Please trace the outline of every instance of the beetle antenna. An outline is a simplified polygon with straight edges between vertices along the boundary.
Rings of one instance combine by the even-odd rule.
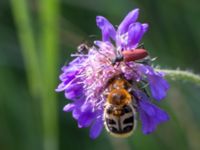
[[[99,51],[99,49],[94,46],[96,51],[100,54],[104,56],[106,59],[112,63],[112,60],[109,58],[107,58],[109,57]]]
[[[144,43],[140,43],[137,47],[137,48],[141,48],[144,49],[145,47],[144,48]]]

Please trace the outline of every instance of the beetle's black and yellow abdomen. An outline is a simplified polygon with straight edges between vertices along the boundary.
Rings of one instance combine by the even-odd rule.
[[[136,126],[136,113],[135,108],[130,105],[126,105],[120,108],[114,107],[113,106],[108,104],[106,107],[106,112],[104,112],[104,123],[107,131],[113,135],[117,137],[126,137],[130,135],[134,130]]]

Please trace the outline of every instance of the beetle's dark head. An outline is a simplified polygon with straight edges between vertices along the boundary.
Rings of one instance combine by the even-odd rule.
[[[113,66],[118,62],[120,62],[124,60],[124,58],[122,54],[121,53],[117,53],[115,58],[112,60],[112,64]]]

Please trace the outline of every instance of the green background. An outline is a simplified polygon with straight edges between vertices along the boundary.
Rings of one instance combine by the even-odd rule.
[[[178,81],[170,80],[170,90],[166,99],[158,105],[168,112],[171,118],[167,123],[160,125],[156,131],[149,135],[143,135],[141,131],[141,125],[139,122],[137,129],[133,135],[126,139],[117,139],[110,136],[105,131],[95,140],[89,139],[89,129],[79,129],[71,114],[62,112],[63,106],[69,102],[64,97],[64,93],[55,93],[54,90],[59,83],[58,76],[61,72],[60,69],[65,63],[70,61],[70,53],[74,52],[80,43],[101,38],[100,30],[96,27],[95,18],[98,15],[102,15],[109,19],[114,25],[118,25],[125,15],[131,10],[137,7],[141,8],[139,21],[149,23],[150,29],[145,35],[142,41],[152,57],[158,57],[154,64],[166,69],[180,69],[192,71],[196,73],[200,72],[200,0],[167,0],[163,1],[159,0],[98,0],[4,0],[0,0],[0,150],[103,150],[128,150],[132,149],[137,150],[180,150],[200,150],[200,86],[184,81]],[[94,35],[92,39],[90,35]]]

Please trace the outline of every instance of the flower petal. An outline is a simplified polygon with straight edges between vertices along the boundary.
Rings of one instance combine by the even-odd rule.
[[[120,35],[126,32],[127,32],[128,29],[130,24],[134,23],[137,19],[139,14],[139,9],[137,8],[128,13],[128,15],[126,15],[126,16],[121,23],[118,28],[118,34],[120,34]]]
[[[64,90],[65,90],[65,89],[67,85],[63,82],[61,82],[55,90],[56,92],[60,92]]]
[[[65,97],[68,99],[72,99],[72,100],[77,98],[81,96],[82,94],[83,96],[83,89],[82,84],[79,84],[75,82],[75,83],[68,84],[65,88]]]
[[[96,19],[97,26],[101,29],[102,33],[102,40],[105,41],[109,41],[111,37],[114,41],[115,40],[116,32],[114,27],[113,26],[107,19],[102,16],[97,16]]]
[[[65,105],[63,109],[63,111],[67,112],[71,111],[75,108],[75,104],[74,103],[70,103],[70,104]]]
[[[72,115],[74,119],[78,120],[78,119],[81,115],[81,111],[77,108],[73,110]]]
[[[81,128],[90,126],[92,122],[95,118],[95,113],[90,111],[86,112],[85,112],[81,114],[81,115],[78,119],[78,127]]]
[[[147,31],[149,27],[150,26],[146,23],[145,23],[143,24],[142,25],[143,31],[144,33],[147,32]]]
[[[134,23],[129,26],[128,35],[128,46],[130,49],[135,48],[137,47],[144,34],[147,30],[148,26],[147,24],[142,24],[138,22]]]
[[[136,48],[143,35],[142,28],[142,27],[141,23],[138,22],[133,24],[129,27],[128,34],[128,46],[132,48]]]
[[[149,85],[151,93],[153,98],[159,101],[166,97],[168,89],[169,89],[169,85],[167,81],[164,78],[164,73],[160,72],[156,72],[152,67],[143,65],[137,65],[138,69],[141,73],[146,75],[149,82]]]
[[[98,137],[100,134],[103,128],[103,121],[101,117],[99,118],[97,118],[95,122],[93,124],[90,129],[90,138],[94,139]]]
[[[66,82],[66,83],[69,82],[74,78],[75,78],[75,77],[79,71],[77,70],[75,71],[67,72],[66,74],[66,72],[61,74],[59,77],[60,80]]]
[[[73,91],[65,92],[64,94],[66,98],[72,100],[76,100],[76,98],[77,98],[83,94],[83,91],[81,90],[75,90]]]
[[[140,101],[139,99],[139,104],[138,109],[140,114],[140,118],[142,122],[142,130],[144,134],[148,134],[152,132],[156,129],[159,124],[169,120],[169,117],[167,113],[161,109],[159,108],[155,105],[150,103],[151,102],[146,100],[148,99],[147,96],[144,94],[142,94]]]
[[[167,81],[161,76],[158,74],[154,74],[152,75],[147,75],[148,80],[149,82],[150,88],[153,98],[154,98],[159,101],[166,97],[168,89],[169,89],[169,85]]]
[[[80,98],[73,103],[77,106],[73,109],[72,115],[74,119],[75,118],[77,121],[81,115],[81,113],[80,108],[83,103],[84,103],[85,99],[86,98],[82,97]]]

